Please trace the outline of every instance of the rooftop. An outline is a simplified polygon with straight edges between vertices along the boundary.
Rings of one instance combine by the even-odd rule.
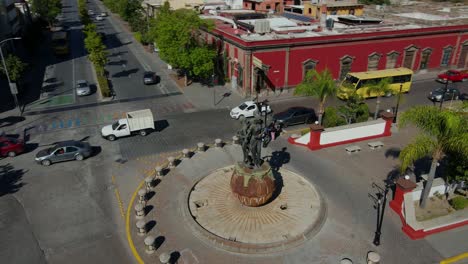
[[[214,14],[202,16],[206,19],[215,19],[217,30],[241,39],[248,42],[269,40],[327,36],[400,30],[417,29],[441,26],[468,25],[468,6],[463,6],[441,2],[408,2],[404,4],[388,6],[365,6],[364,16],[358,17],[348,15],[344,16],[332,15],[326,17],[334,21],[326,23],[325,18],[321,21],[302,19],[295,19],[291,16],[277,13],[273,14],[264,14],[263,18],[251,17],[253,10],[238,10],[220,11]]]

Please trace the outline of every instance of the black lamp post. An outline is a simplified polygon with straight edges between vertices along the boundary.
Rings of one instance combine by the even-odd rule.
[[[403,83],[402,84],[401,82],[399,91],[398,95],[397,104],[395,110],[393,119],[393,123],[396,123],[397,119],[398,111],[401,98],[402,89]]]
[[[385,188],[383,188],[374,183],[373,182],[372,187],[377,188],[378,192],[375,197],[369,194],[369,196],[374,200],[376,211],[377,209],[377,224],[374,238],[373,243],[376,247],[380,245],[381,230],[386,206],[388,192],[390,189],[394,184],[394,182],[390,180],[386,180],[385,183]]]
[[[442,109],[442,105],[445,98],[445,95],[447,91],[448,87],[448,79],[444,79],[445,81],[445,85],[443,93],[440,101],[440,105],[439,109],[441,110]]]

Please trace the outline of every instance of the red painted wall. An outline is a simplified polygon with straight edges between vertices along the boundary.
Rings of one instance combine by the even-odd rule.
[[[275,88],[279,87],[283,87],[285,82],[285,77],[286,55],[286,50],[278,50],[280,51],[262,52],[256,52],[252,55],[261,60],[264,65],[269,65],[270,67],[268,72],[266,72],[268,79],[274,84]]]

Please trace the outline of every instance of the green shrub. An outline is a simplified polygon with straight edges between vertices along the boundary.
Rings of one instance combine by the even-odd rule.
[[[304,135],[310,132],[310,128],[306,128],[306,129],[301,130],[300,134],[301,132],[301,135]]]
[[[460,196],[457,196],[450,200],[450,203],[452,207],[456,210],[462,210],[466,207],[468,206],[468,199],[464,197]]]
[[[367,104],[366,103],[362,103],[360,104],[359,104],[357,113],[356,114],[356,122],[364,122],[368,121],[369,115],[369,108]]]
[[[110,90],[108,81],[106,77],[101,75],[97,75],[97,78],[101,92],[102,96],[105,97],[109,97],[111,96],[111,92]]]
[[[324,112],[323,117],[322,123],[324,127],[333,127],[343,125],[347,124],[343,117],[339,116],[337,111],[336,108],[329,106],[331,107],[327,107]]]
[[[137,41],[141,43],[142,41],[142,34],[139,32],[134,32],[134,36]]]

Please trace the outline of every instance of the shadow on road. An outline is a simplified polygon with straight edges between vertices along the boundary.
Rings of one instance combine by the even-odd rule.
[[[25,120],[25,118],[21,116],[7,116],[9,117],[1,118],[0,119],[0,128],[5,127],[7,127],[23,121]]]
[[[125,70],[122,71],[114,74],[111,76],[115,78],[123,77],[127,77],[131,74],[137,73],[140,70],[136,68],[135,69]]]
[[[9,194],[17,192],[20,188],[24,186],[25,184],[21,182],[23,176],[25,172],[22,170],[15,170],[13,166],[9,163],[4,165],[0,165],[0,197],[6,194]]]
[[[155,131],[157,132],[161,132],[162,131],[168,127],[169,127],[169,124],[167,120],[159,120],[154,122],[155,127]]]

